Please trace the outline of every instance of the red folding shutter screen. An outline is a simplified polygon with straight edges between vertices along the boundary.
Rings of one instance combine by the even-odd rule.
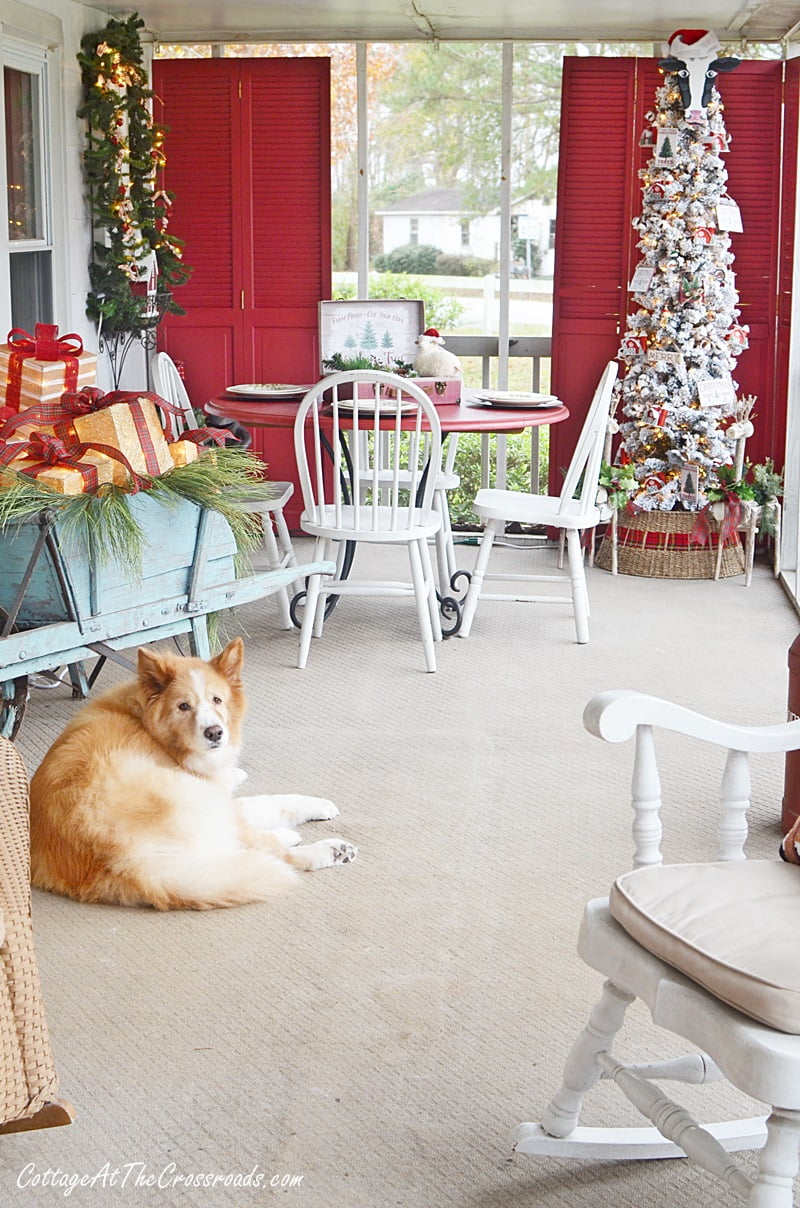
[[[169,229],[185,241],[185,261],[195,269],[189,282],[175,296],[187,314],[167,317],[159,328],[159,345],[185,364],[189,396],[199,405],[236,381],[312,383],[319,377],[318,302],[331,294],[330,185],[330,79],[328,58],[157,60],[152,71],[158,118],[168,127],[163,185],[175,195]],[[271,477],[296,479],[291,434],[255,429],[253,448],[265,457]],[[300,508],[299,492],[288,511],[293,523]]]
[[[156,60],[153,65],[153,84],[157,102],[156,117],[168,127],[165,146],[168,161],[162,176],[163,186],[173,194],[169,230],[184,241],[184,259],[193,271],[188,283],[176,292],[176,299],[187,312],[185,316],[167,316],[159,328],[159,345],[186,366],[187,389],[198,405],[234,379],[241,332],[241,302],[244,230],[242,203],[247,172],[243,173],[238,60]]]
[[[792,295],[796,232],[797,162],[800,110],[800,59],[794,58],[785,62],[782,194],[779,252],[776,377],[775,446],[782,451],[775,459],[778,464],[783,464],[786,433],[786,414],[789,392],[789,359],[791,339]],[[751,460],[763,460],[754,456]],[[756,419],[757,430],[760,422]]]
[[[563,469],[568,465],[591,398],[604,364],[616,356],[625,302],[624,285],[627,269],[632,178],[635,174],[630,150],[634,120],[635,78],[632,59],[564,58],[554,272],[552,389],[571,409],[570,419],[550,429],[551,491],[559,492]]]
[[[555,426],[551,435],[551,489],[560,486],[560,470],[568,461],[595,385],[607,360],[615,357],[632,303],[626,288],[633,268],[640,258],[631,222],[641,211],[641,187],[638,174],[652,152],[638,145],[661,77],[655,59],[568,58],[564,61],[553,316],[553,390],[571,407],[571,421]],[[740,356],[734,376],[742,393],[758,394],[756,433],[748,444],[748,457],[755,462],[771,455],[782,465],[786,389],[776,375],[778,352],[776,308],[781,186],[781,99],[782,62],[747,62],[719,80],[732,151],[725,157],[729,192],[742,210],[744,233],[731,235],[743,321],[751,327],[751,348]]]

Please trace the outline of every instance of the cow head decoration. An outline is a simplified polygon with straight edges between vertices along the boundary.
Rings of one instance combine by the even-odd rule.
[[[686,121],[692,124],[703,124],[707,119],[706,108],[711,98],[712,87],[717,74],[722,71],[731,71],[739,65],[740,60],[734,57],[716,57],[720,47],[719,40],[713,32],[700,30],[678,30],[663,47],[666,57],[659,61],[659,66],[666,72],[676,74]]]

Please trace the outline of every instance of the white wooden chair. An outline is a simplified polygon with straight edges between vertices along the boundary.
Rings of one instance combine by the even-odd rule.
[[[800,748],[800,721],[755,728],[721,723],[665,701],[627,690],[601,694],[590,701],[583,716],[587,730],[611,743],[635,738],[633,782],[635,869],[615,880],[609,897],[587,903],[577,946],[583,961],[607,978],[600,1000],[567,1058],[563,1082],[538,1123],[520,1123],[512,1134],[516,1150],[523,1154],[598,1159],[689,1157],[720,1179],[752,1208],[792,1208],[800,1135],[800,964],[797,939],[800,910],[800,866],[775,859],[746,861],[744,853],[750,792],[749,753],[781,753]],[[661,791],[653,733],[655,727],[727,749],[722,779],[717,863],[663,864],[661,852]],[[768,1116],[702,1127],[652,1083],[658,1078],[697,1084],[725,1078],[738,1090],[768,1106]],[[702,1050],[686,1057],[642,1065],[625,1065],[611,1051],[627,1007],[638,997],[647,1005],[654,1023]],[[577,1126],[584,1096],[600,1078],[610,1079],[655,1127],[597,1129]],[[737,1150],[762,1147],[755,1181],[728,1155]]]
[[[616,362],[610,362],[605,369],[590,406],[559,496],[551,496],[496,489],[481,489],[476,496],[474,511],[486,523],[465,600],[459,637],[469,637],[479,600],[493,600],[572,604],[578,644],[589,640],[589,608],[581,542],[581,531],[594,529],[600,520],[597,498],[598,481],[612,393],[618,370]],[[566,574],[491,574],[487,570],[494,540],[504,531],[505,524],[512,521],[531,525],[553,527],[566,533],[568,569]],[[484,581],[501,579],[509,581],[569,583],[570,596],[484,593]]]
[[[378,371],[360,370],[331,374],[309,390],[300,404],[295,425],[295,449],[304,504],[300,527],[316,539],[314,559],[325,550],[325,560],[331,560],[338,546],[337,575],[331,580],[315,574],[308,579],[297,666],[306,667],[312,634],[321,637],[328,596],[415,596],[427,671],[436,671],[434,643],[441,640],[441,627],[428,542],[435,539],[442,525],[441,515],[432,505],[442,454],[441,428],[434,403],[410,380]],[[359,542],[407,546],[410,562],[411,582],[391,582],[351,578],[344,552]],[[354,414],[354,396],[358,395],[358,419]]]
[[[453,576],[459,573],[455,556],[454,540],[449,508],[448,492],[457,489],[460,484],[460,477],[455,468],[458,443],[458,433],[452,433],[443,445],[444,451],[442,468],[436,476],[434,486],[433,506],[441,515],[442,523],[435,537],[437,575],[440,594],[444,597],[449,596],[453,588]],[[384,472],[388,482],[392,481],[392,469],[386,458],[390,458],[390,443],[384,439],[383,458],[386,463]],[[371,472],[362,470],[362,477],[366,474],[368,490],[371,485]],[[359,436],[365,446],[369,439],[369,433],[363,432]],[[424,455],[428,455],[427,446]],[[431,439],[426,435],[425,440]]]
[[[292,482],[270,482],[264,481],[264,496],[248,502],[247,511],[260,516],[267,564],[270,570],[298,565],[283,509],[293,494],[294,488]],[[166,352],[156,352],[151,359],[150,366],[154,391],[168,402],[181,409],[181,415],[165,414],[173,439],[178,439],[183,431],[197,426],[193,408],[183,381],[173,360]],[[274,592],[283,629],[293,628],[290,612],[289,589],[284,587]]]

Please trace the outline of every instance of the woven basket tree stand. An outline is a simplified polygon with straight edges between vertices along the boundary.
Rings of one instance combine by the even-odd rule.
[[[596,560],[599,568],[629,575],[669,579],[710,579],[725,578],[743,574],[745,570],[745,558],[738,532],[734,531],[720,546],[720,524],[712,519],[707,542],[703,545],[689,540],[697,519],[697,513],[677,511],[632,512],[626,508],[616,519],[616,524],[605,533]]]
[[[68,1101],[56,1097],[57,1079],[46,1023],[32,933],[29,848],[28,779],[22,760],[12,742],[0,737],[0,963],[0,1133],[25,1131],[72,1123],[74,1112]]]

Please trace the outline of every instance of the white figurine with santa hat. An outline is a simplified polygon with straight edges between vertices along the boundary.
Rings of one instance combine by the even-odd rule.
[[[416,340],[419,350],[416,354],[414,365],[415,372],[421,377],[438,379],[463,377],[463,369],[457,357],[443,347],[444,341],[437,330],[432,327],[427,329]]]

